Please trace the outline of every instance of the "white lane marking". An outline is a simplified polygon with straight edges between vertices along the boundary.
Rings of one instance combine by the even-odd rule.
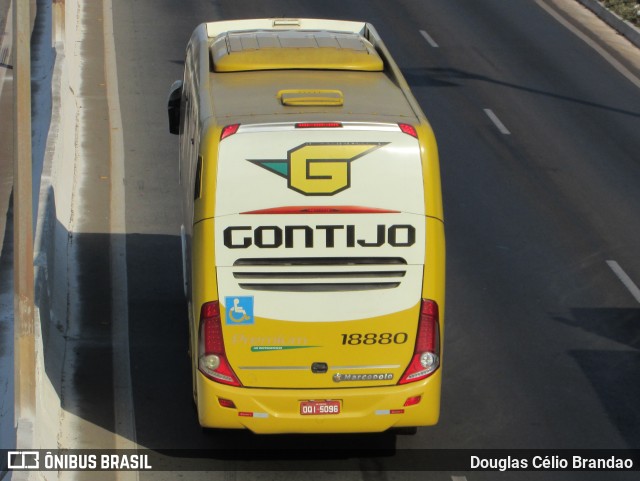
[[[626,273],[621,267],[615,260],[607,260],[606,262],[611,269],[628,290],[638,303],[640,303],[640,289]]]
[[[640,79],[629,70],[620,62],[607,52],[599,45],[562,17],[562,16],[541,0],[536,0],[536,3],[567,29],[583,41],[593,49],[617,70],[637,87],[640,88]]]
[[[110,129],[110,235],[110,247],[112,278],[112,322],[113,370],[115,432],[115,449],[137,449],[130,360],[128,303],[128,283],[126,267],[126,242],[125,193],[124,182],[125,176],[123,131],[118,88],[112,1],[103,0],[103,22],[106,88]],[[117,476],[118,480],[138,480],[138,472],[119,472]]]
[[[438,48],[439,46],[429,34],[424,30],[420,30],[420,33],[429,44],[430,46],[434,48]]]
[[[505,135],[510,135],[511,133],[510,132],[491,109],[487,108],[483,109],[485,113],[498,129],[501,133]]]
[[[464,476],[451,476],[452,481],[467,481],[467,478]]]

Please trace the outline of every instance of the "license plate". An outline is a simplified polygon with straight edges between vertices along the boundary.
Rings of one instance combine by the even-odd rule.
[[[329,415],[340,414],[340,401],[336,400],[332,400],[316,401],[313,400],[309,401],[302,401],[300,404],[300,415]]]

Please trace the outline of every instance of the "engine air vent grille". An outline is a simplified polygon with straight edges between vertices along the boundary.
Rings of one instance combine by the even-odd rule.
[[[399,287],[406,274],[406,262],[403,258],[381,257],[342,257],[338,258],[269,258],[239,259],[234,263],[233,276],[240,281],[239,286],[246,290],[296,292],[330,292],[390,289]]]

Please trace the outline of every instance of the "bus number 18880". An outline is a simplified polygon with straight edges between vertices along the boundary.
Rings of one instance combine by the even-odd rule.
[[[408,338],[408,334],[404,332],[394,333],[390,333],[366,333],[365,334],[359,333],[341,334],[342,338],[342,345],[358,345],[362,344],[367,345],[373,345],[378,344],[382,345],[387,344],[403,344],[407,342]]]

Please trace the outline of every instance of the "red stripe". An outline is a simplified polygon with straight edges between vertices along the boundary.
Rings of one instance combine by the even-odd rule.
[[[278,207],[251,211],[240,213],[243,214],[375,214],[396,213],[400,213],[400,211],[372,207],[354,206],[285,206],[283,207]]]

